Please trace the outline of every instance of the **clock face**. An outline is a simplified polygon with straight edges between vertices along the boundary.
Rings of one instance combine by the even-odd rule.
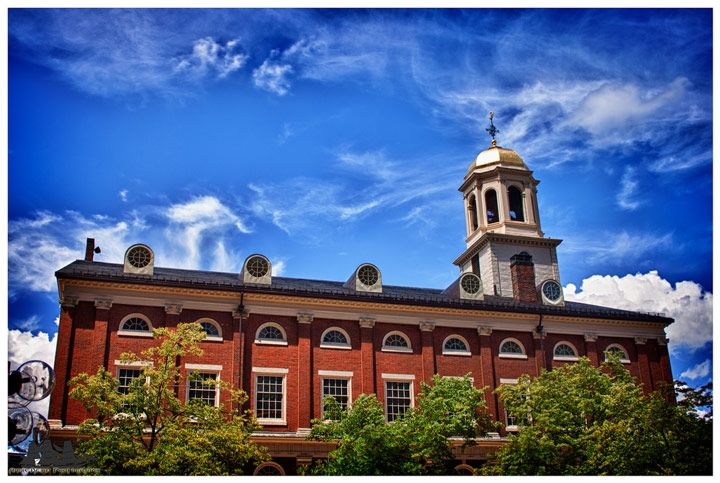
[[[543,286],[542,290],[545,297],[549,300],[553,302],[558,301],[561,296],[561,289],[560,285],[556,282],[551,280],[546,282]]]

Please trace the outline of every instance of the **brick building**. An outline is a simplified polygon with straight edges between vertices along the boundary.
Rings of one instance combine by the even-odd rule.
[[[487,386],[486,399],[490,413],[505,425],[499,435],[491,435],[458,456],[459,470],[480,463],[515,427],[492,390],[502,384],[513,384],[521,374],[535,374],[586,356],[599,365],[607,351],[619,351],[622,361],[648,391],[672,379],[665,330],[670,318],[564,301],[555,249],[562,241],[545,237],[541,229],[535,177],[517,153],[493,144],[472,161],[461,185],[467,226],[466,249],[454,262],[459,268],[460,277],[444,290],[383,285],[379,268],[363,262],[345,282],[273,277],[269,259],[259,254],[248,257],[240,274],[155,267],[152,248],[138,243],[128,249],[122,264],[94,262],[94,241],[89,238],[85,258],[56,271],[61,307],[55,367],[58,379],[51,398],[50,417],[55,432],[70,432],[88,415],[77,401],[68,398],[67,380],[82,372],[93,373],[102,365],[118,376],[121,391],[140,369],[120,362],[120,353],[130,350],[138,352],[153,344],[152,328],[174,326],[181,322],[201,322],[208,335],[202,343],[205,355],[181,360],[182,370],[221,379],[245,390],[263,430],[255,437],[270,449],[274,461],[259,468],[258,472],[294,473],[298,465],[326,455],[332,444],[305,441],[312,418],[321,417],[323,396],[332,395],[346,405],[363,393],[376,393],[390,422],[412,406],[421,381],[430,381],[433,375],[458,376],[470,374],[477,387]],[[179,392],[180,399],[201,398],[212,404],[222,404],[215,389],[192,381]]]

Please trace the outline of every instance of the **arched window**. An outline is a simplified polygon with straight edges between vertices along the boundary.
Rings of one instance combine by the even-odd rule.
[[[620,357],[620,362],[625,363],[630,363],[629,357],[627,351],[619,344],[611,344],[604,350],[605,356],[606,361],[609,354],[616,354]]]
[[[498,208],[497,195],[495,189],[490,189],[485,192],[485,198],[486,218],[488,224],[499,222],[499,212]]]
[[[522,193],[518,188],[514,186],[510,186],[508,189],[508,193],[509,209],[510,219],[516,221],[525,221],[523,205]]]
[[[471,195],[468,200],[468,210],[470,218],[471,232],[477,230],[479,224],[478,217],[476,199],[474,195]]]
[[[562,342],[556,343],[553,353],[555,360],[577,360],[578,356],[577,352],[573,345],[568,342]]]
[[[283,468],[278,464],[274,462],[270,461],[259,464],[252,475],[259,476],[283,476],[286,474]]]
[[[524,347],[521,342],[516,339],[509,338],[502,341],[500,345],[499,354],[500,357],[511,358],[527,358]]]
[[[348,335],[344,330],[337,327],[333,327],[324,331],[321,337],[321,342],[320,347],[327,348],[339,348],[350,349],[350,339]]]
[[[272,322],[268,322],[260,326],[257,331],[255,342],[261,344],[283,345],[287,345],[287,338],[284,329],[278,324]]]
[[[412,352],[411,346],[409,340],[405,334],[398,331],[394,331],[387,334],[383,340],[382,349],[384,351],[407,352]]]
[[[456,355],[470,355],[469,346],[466,340],[462,337],[458,335],[452,335],[447,337],[443,343],[443,354]]]
[[[123,319],[120,324],[118,334],[121,335],[126,335],[146,337],[152,337],[152,325],[149,320],[144,315],[138,314],[131,314]]]
[[[222,330],[220,325],[215,321],[211,319],[201,319],[197,321],[199,323],[206,334],[206,340],[215,341],[222,341]]]

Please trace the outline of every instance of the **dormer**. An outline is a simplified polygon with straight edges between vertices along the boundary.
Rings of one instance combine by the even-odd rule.
[[[124,257],[124,267],[123,272],[127,274],[145,275],[152,276],[154,268],[154,255],[149,246],[142,244],[135,244],[128,248]]]
[[[477,275],[470,272],[465,272],[442,292],[452,298],[464,300],[484,300],[482,279]]]
[[[266,285],[270,285],[272,280],[271,271],[271,263],[267,257],[259,254],[252,254],[245,261],[241,277],[243,283]]]
[[[382,293],[382,277],[379,269],[375,265],[368,263],[362,263],[355,271],[345,284],[345,286],[353,289],[359,292],[365,292]]]

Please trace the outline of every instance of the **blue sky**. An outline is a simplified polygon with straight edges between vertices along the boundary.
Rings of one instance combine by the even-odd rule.
[[[142,241],[154,248],[159,266],[237,271],[248,254],[262,252],[272,260],[277,275],[344,281],[361,261],[378,265],[387,284],[445,288],[458,274],[451,261],[464,249],[464,216],[458,187],[471,160],[489,145],[487,112],[494,110],[499,144],[519,151],[538,179],[541,220],[545,235],[564,240],[557,251],[567,299],[668,314],[678,320],[669,330],[674,374],[696,386],[712,378],[712,15],[711,10],[410,10],[9,10],[8,107],[9,123],[8,184],[10,360],[52,352],[58,311],[54,271],[84,254],[85,237],[94,237],[103,252],[95,259],[119,263],[127,246]]]

